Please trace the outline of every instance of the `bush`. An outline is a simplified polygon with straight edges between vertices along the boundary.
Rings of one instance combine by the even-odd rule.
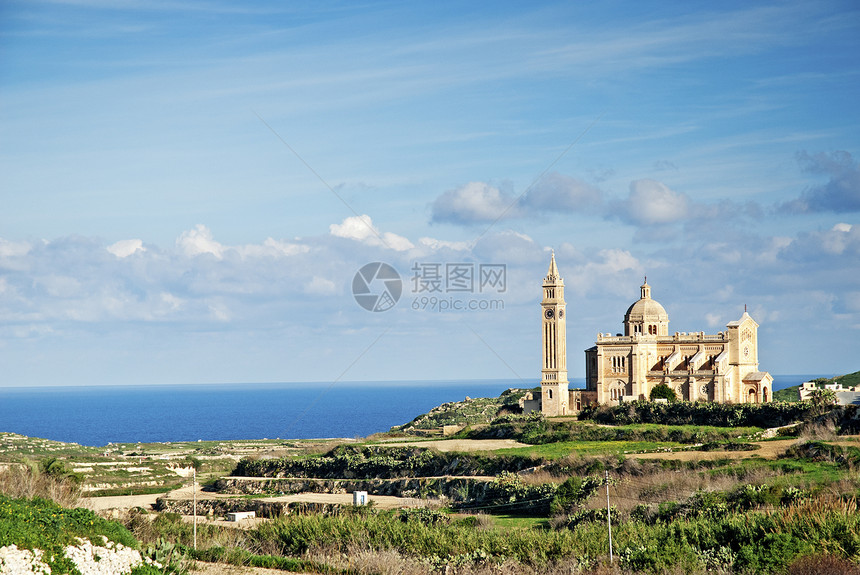
[[[677,396],[675,391],[670,387],[664,383],[661,383],[652,388],[650,395],[650,398],[652,401],[656,399],[665,399],[671,402],[677,401]]]
[[[590,419],[601,424],[620,425],[642,423],[653,423],[665,425],[705,425],[725,427],[752,426],[765,428],[778,427],[799,421],[807,421],[837,411],[845,417],[849,412],[841,408],[824,405],[815,405],[808,401],[789,403],[780,402],[761,404],[726,404],[710,402],[695,402],[679,401],[671,403],[656,403],[648,401],[636,401],[614,406],[602,405],[597,407],[589,406],[580,413],[580,419]]]

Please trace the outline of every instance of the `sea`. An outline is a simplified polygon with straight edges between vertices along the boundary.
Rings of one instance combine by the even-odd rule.
[[[93,386],[0,387],[0,432],[11,432],[27,436],[91,446],[104,446],[109,443],[164,442],[207,440],[339,438],[365,437],[405,423],[443,403],[463,400],[467,397],[496,397],[507,389],[537,386],[539,381],[505,380],[303,383],[277,383]],[[819,375],[774,375],[774,390],[799,384]],[[571,387],[584,387],[584,379],[572,378]]]

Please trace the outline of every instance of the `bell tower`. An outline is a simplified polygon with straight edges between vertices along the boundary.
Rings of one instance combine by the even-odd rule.
[[[568,383],[566,361],[566,325],[564,291],[564,283],[558,272],[553,252],[548,272],[543,282],[543,298],[541,303],[542,323],[542,360],[541,381],[542,395],[541,399],[542,413],[546,416],[566,415],[568,411]]]

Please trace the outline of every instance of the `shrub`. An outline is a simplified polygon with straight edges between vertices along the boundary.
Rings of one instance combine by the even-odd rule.
[[[671,402],[673,402],[677,400],[676,392],[670,387],[664,383],[660,383],[652,388],[650,394],[650,398],[652,401],[656,399],[665,399]]]
[[[571,477],[559,486],[551,503],[549,510],[552,515],[568,512],[575,506],[581,505],[587,499],[601,486],[605,484],[605,479],[599,476],[594,475],[585,477]]]

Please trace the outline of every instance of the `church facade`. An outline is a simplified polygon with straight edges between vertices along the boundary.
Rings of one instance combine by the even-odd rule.
[[[651,297],[651,287],[646,280],[640,288],[640,298],[628,308],[623,320],[624,334],[599,333],[594,346],[585,350],[586,389],[569,389],[566,361],[566,303],[564,299],[564,286],[553,253],[548,273],[543,282],[543,298],[541,302],[542,344],[541,397],[526,397],[523,406],[525,412],[539,410],[546,416],[573,415],[587,405],[596,403],[613,405],[625,401],[648,399],[653,388],[661,383],[669,386],[680,400],[733,403],[763,403],[772,399],[772,376],[759,370],[757,334],[758,325],[746,311],[739,320],[728,323],[725,330],[715,334],[669,332],[669,317],[662,305]]]

